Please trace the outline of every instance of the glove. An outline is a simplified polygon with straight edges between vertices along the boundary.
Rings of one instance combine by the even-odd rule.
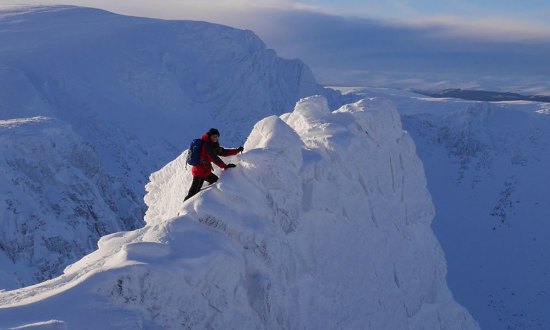
[[[229,163],[231,164],[227,164],[226,169],[233,168],[237,167],[236,166],[235,164]]]
[[[244,151],[244,147],[241,146],[237,148],[238,151],[242,153]]]

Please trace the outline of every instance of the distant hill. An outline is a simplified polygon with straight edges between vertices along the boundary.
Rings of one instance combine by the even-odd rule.
[[[542,95],[524,95],[516,93],[504,92],[500,92],[477,90],[449,89],[437,92],[417,90],[412,90],[415,92],[424,95],[436,98],[454,98],[477,101],[521,101],[519,100],[528,101],[543,102],[550,103],[550,96]]]

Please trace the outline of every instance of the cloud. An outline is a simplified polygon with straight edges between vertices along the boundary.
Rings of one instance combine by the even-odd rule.
[[[450,16],[433,16],[421,20],[413,21],[408,24],[412,27],[417,26],[440,26],[447,36],[465,37],[490,40],[509,41],[543,40],[550,41],[550,26],[536,21],[528,22],[514,18],[500,17],[488,17],[474,19],[472,18],[466,21],[462,17]]]
[[[285,57],[301,58],[312,68],[317,78],[325,84],[365,84],[411,86],[421,81],[426,85],[442,85],[460,87],[501,88],[508,83],[516,90],[521,86],[532,88],[537,84],[547,86],[547,78],[550,74],[550,67],[546,64],[550,56],[550,39],[519,36],[512,38],[507,32],[500,36],[498,29],[491,29],[492,22],[481,23],[476,26],[464,27],[442,22],[415,24],[397,24],[376,20],[344,17],[309,11],[284,10],[280,11],[259,11],[254,14],[256,22],[248,22],[266,43]]]

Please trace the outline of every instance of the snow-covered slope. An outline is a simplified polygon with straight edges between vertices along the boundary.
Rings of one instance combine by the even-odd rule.
[[[299,102],[292,113],[263,119],[255,125],[247,140],[244,153],[232,159],[239,167],[222,172],[220,182],[183,203],[184,190],[176,183],[185,181],[190,175],[181,164],[184,154],[153,175],[148,185],[146,226],[139,230],[108,235],[100,240],[99,249],[68,268],[62,276],[38,285],[0,294],[0,328],[36,324],[74,328],[191,328],[256,329],[260,328],[311,329],[436,329],[470,329],[478,327],[466,310],[455,303],[445,283],[446,267],[441,249],[430,228],[433,210],[422,168],[411,139],[402,129],[398,114],[390,103],[378,99],[362,100],[331,113],[324,98],[312,97]]]
[[[159,131],[168,131],[161,137],[178,146],[183,132],[202,133],[203,127],[214,121],[224,132],[228,127],[248,128],[264,115],[289,111],[300,97],[316,93],[337,95],[317,85],[310,71],[301,61],[280,59],[252,32],[204,22],[170,21],[122,16],[95,9],[59,6],[55,7],[34,7],[0,12],[0,54],[2,90],[0,96],[1,118],[25,117],[45,114],[67,119],[79,129],[93,136],[97,127],[89,127],[88,120],[114,122],[120,125],[149,138],[158,137]],[[245,134],[234,129],[223,137],[239,140]]]
[[[488,103],[447,99],[439,100],[404,92],[367,89],[360,92],[367,96],[380,96],[392,99],[401,113],[404,126],[413,138],[425,167],[429,190],[433,197],[436,213],[433,228],[444,249],[449,268],[448,282],[455,298],[468,309],[484,329],[550,329],[550,296],[549,265],[550,253],[550,174],[550,103],[512,102]]]
[[[143,225],[143,188],[149,175],[189,146],[189,141],[212,127],[220,128],[224,143],[242,144],[246,134],[258,120],[268,115],[289,112],[299,98],[316,94],[324,94],[337,103],[338,95],[317,85],[309,69],[301,61],[281,59],[251,32],[203,22],[157,20],[122,16],[95,9],[61,6],[48,7],[20,7],[0,10],[0,120],[40,116],[52,118],[66,133],[49,136],[46,128],[27,135],[37,125],[14,125],[4,137],[11,144],[21,143],[25,148],[11,147],[10,152],[1,156],[0,172],[10,173],[7,181],[37,173],[45,167],[53,178],[64,176],[68,179],[56,181],[54,189],[49,178],[31,178],[18,187],[15,183],[1,186],[0,204],[11,204],[1,220],[4,231],[0,235],[0,265],[5,274],[0,277],[0,289],[32,283],[58,273],[66,259],[59,259],[58,251],[77,257],[89,252],[99,234],[122,228],[129,230]],[[82,169],[61,163],[72,160],[73,155],[61,154],[48,143],[74,147],[88,167],[86,189],[61,203],[54,201],[82,184],[72,178],[81,178]],[[96,212],[98,230],[90,223],[77,234],[59,235],[66,231],[64,223],[71,222],[70,210],[81,210],[83,219]],[[48,223],[48,230],[42,230],[44,219],[57,219]],[[19,207],[16,215],[12,207],[24,205],[24,212]],[[35,274],[36,266],[43,270],[43,274]],[[89,211],[104,208],[106,202],[109,208],[104,211]],[[101,169],[102,176],[96,176],[95,169]],[[46,251],[40,246],[51,246]]]

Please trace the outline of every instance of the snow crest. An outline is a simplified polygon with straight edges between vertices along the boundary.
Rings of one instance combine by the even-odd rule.
[[[0,327],[11,327],[54,320],[75,326],[131,328],[316,329],[435,329],[476,329],[477,325],[468,312],[454,301],[445,283],[445,261],[441,249],[430,228],[433,210],[422,167],[410,137],[401,128],[398,114],[390,103],[377,99],[369,99],[345,106],[334,112],[329,111],[324,97],[316,96],[300,100],[292,113],[264,118],[255,125],[245,144],[245,152],[230,159],[238,166],[220,173],[220,181],[183,203],[191,174],[184,164],[185,153],[152,176],[148,185],[146,227],[135,231],[110,235],[100,239],[100,249],[68,268],[63,276],[35,286],[0,294]],[[75,298],[84,303],[74,305]]]
[[[31,180],[25,180],[22,188],[11,183],[0,186],[0,204],[5,204],[6,215],[2,227],[10,227],[8,231],[0,233],[0,288],[7,289],[30,284],[59,275],[65,265],[91,251],[99,236],[119,230],[131,230],[142,226],[145,209],[143,188],[149,175],[163,166],[188,146],[189,141],[212,127],[220,129],[223,141],[240,145],[253,125],[261,118],[290,111],[299,98],[315,94],[330,95],[337,99],[339,94],[318,85],[308,67],[302,61],[281,59],[252,32],[204,22],[172,21],[124,16],[95,9],[66,6],[17,6],[0,9],[0,120],[41,117],[53,118],[69,128],[70,133],[56,135],[57,145],[83,144],[75,147],[90,158],[89,166],[102,168],[101,177],[87,179],[86,188],[53,208],[73,210],[79,208],[82,214],[97,213],[99,220],[79,234],[83,240],[70,233],[59,239],[57,233],[74,229],[73,220],[61,211],[49,208],[53,194],[51,189],[35,189]],[[40,129],[41,137],[20,134],[22,149],[14,148],[0,157],[0,172],[9,173],[8,181],[25,176],[30,167],[48,168],[46,154],[55,162],[63,159],[49,146],[45,154],[26,153],[33,141],[53,138]],[[58,164],[49,168],[48,175],[80,176],[78,167],[75,173],[57,173],[66,166]],[[75,258],[59,258],[58,253],[42,253],[44,243]],[[57,186],[57,193],[75,190],[70,181],[65,179],[66,187]],[[17,216],[12,214],[18,205],[31,206]],[[19,126],[10,131],[23,130],[34,125]],[[36,274],[36,267],[41,267],[42,276]],[[49,230],[42,230],[46,222]],[[99,215],[110,213],[115,217]]]

